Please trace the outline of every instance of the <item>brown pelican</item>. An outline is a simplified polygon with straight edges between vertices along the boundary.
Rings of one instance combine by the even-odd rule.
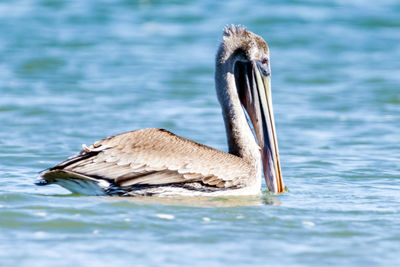
[[[285,191],[281,172],[271,96],[269,49],[265,41],[259,36],[241,27],[231,26],[224,29],[223,39],[217,52],[215,78],[217,96],[222,108],[229,148],[229,154],[178,136],[164,129],[141,129],[105,138],[89,146],[83,145],[82,151],[42,173],[35,184],[40,185],[55,183],[75,193],[97,195],[144,196],[151,195],[165,196],[172,195],[186,195],[190,196],[207,195],[251,195],[260,193],[261,185],[261,161],[267,186],[270,191],[277,193]]]

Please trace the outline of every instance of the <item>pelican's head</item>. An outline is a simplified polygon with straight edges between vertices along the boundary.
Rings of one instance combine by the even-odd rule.
[[[220,50],[217,57],[217,64],[226,62],[229,74],[234,76],[236,90],[242,106],[247,113],[253,127],[256,139],[261,151],[264,175],[268,188],[271,192],[278,193],[285,191],[281,172],[278,149],[271,95],[271,74],[269,50],[267,43],[259,36],[241,27],[230,26],[225,29],[223,40]]]

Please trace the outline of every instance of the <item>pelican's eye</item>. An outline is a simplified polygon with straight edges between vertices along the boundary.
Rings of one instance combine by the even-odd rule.
[[[264,57],[258,61],[257,62],[258,67],[261,74],[265,76],[265,77],[270,75],[271,74],[270,72],[269,59],[266,57]]]

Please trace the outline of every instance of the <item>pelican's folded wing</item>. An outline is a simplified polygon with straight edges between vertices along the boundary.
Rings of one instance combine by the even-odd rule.
[[[111,182],[117,186],[152,185],[159,185],[192,182],[201,182],[207,185],[221,188],[244,187],[249,176],[253,175],[251,166],[239,157],[208,147],[178,136],[166,130],[160,129],[141,129],[106,138],[86,147],[78,154],[59,164],[42,174],[43,178],[54,175],[56,171],[66,171],[94,179],[101,179]]]

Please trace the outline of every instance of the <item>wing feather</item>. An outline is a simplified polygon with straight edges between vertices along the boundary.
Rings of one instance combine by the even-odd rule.
[[[245,186],[249,178],[254,176],[254,167],[238,157],[177,136],[165,130],[159,129],[142,129],[114,136],[98,141],[81,151],[78,155],[74,156],[70,162],[66,161],[62,164],[54,167],[92,177],[100,177],[111,181],[120,186],[170,184],[196,181],[221,188],[238,187]]]

